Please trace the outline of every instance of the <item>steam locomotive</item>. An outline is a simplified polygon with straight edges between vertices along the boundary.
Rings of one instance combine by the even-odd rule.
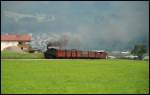
[[[58,48],[50,47],[49,49],[48,47],[45,53],[44,51],[44,55],[46,59],[106,59],[108,54],[106,52],[102,51],[83,51],[74,49],[70,50],[63,50]]]

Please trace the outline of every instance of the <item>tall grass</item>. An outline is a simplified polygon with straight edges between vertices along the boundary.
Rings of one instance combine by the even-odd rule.
[[[1,59],[40,59],[44,58],[44,57],[43,53],[35,53],[21,52],[17,52],[5,51],[1,51]]]

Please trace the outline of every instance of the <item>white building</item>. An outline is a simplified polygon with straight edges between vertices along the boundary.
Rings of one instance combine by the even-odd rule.
[[[145,56],[144,55],[143,60],[149,60],[149,56],[147,56],[149,55]]]
[[[116,57],[114,56],[108,56],[109,59],[116,59]]]
[[[126,58],[133,59],[137,59],[138,57],[139,56],[129,55],[124,57]]]
[[[28,47],[28,42],[32,41],[31,40],[31,36],[26,34],[27,35],[11,35],[7,34],[5,35],[1,35],[1,51],[2,51],[8,47],[12,46],[16,46],[22,49],[22,50],[27,49],[28,49],[29,45]]]
[[[120,53],[124,54],[130,54],[130,52],[128,51],[124,51]]]

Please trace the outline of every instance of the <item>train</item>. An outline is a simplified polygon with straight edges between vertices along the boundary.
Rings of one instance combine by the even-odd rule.
[[[108,52],[102,51],[85,51],[73,49],[69,50],[65,49],[51,48],[47,48],[47,49],[44,53],[45,58],[48,59],[107,59],[108,54],[106,53]]]

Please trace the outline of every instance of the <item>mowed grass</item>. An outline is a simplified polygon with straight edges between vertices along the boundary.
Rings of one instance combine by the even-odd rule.
[[[47,93],[47,94],[52,93],[56,93],[56,94],[60,93],[64,94],[69,93],[73,93],[77,94],[82,93],[101,93],[99,94],[106,93],[133,93],[137,94],[141,93],[148,94],[149,92],[149,65],[148,61],[123,60],[62,60],[27,60],[9,60],[5,59],[1,60],[1,93],[5,94],[20,93],[37,93],[35,94],[44,93],[42,94]]]

